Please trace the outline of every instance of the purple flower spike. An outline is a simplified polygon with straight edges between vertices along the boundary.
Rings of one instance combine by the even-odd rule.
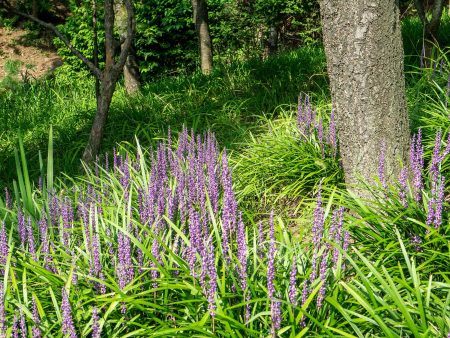
[[[238,262],[240,263],[239,268],[240,285],[242,290],[245,291],[247,288],[247,261],[248,251],[245,233],[245,226],[242,220],[242,215],[240,212],[239,216],[237,236],[237,254]]]
[[[323,119],[321,118],[319,119],[318,130],[318,135],[319,143],[321,151],[322,158],[326,157],[325,156],[324,149],[324,136]]]
[[[71,338],[76,338],[77,336],[75,329],[74,323],[73,323],[71,307],[69,300],[68,294],[64,287],[62,289],[62,302],[61,306],[62,320],[62,331],[65,336],[69,336]]]
[[[0,275],[4,275],[4,268],[6,264],[9,252],[9,249],[8,240],[5,227],[5,223],[3,222],[2,221],[2,226],[0,232]]]
[[[445,177],[441,176],[437,190],[437,194],[436,201],[434,219],[434,226],[437,230],[442,224],[442,217],[444,197],[445,190],[444,192],[445,184]]]
[[[131,247],[130,241],[129,237],[125,235],[121,232],[119,232],[118,237],[118,272],[117,270],[119,287],[122,291],[127,284],[131,282],[134,277],[134,272],[132,264]]]
[[[31,255],[33,260],[36,261],[37,261],[35,245],[34,237],[32,228],[32,224],[31,217],[28,217],[27,228],[26,228],[28,243],[28,250]]]
[[[4,298],[3,281],[0,281],[0,337],[6,337],[6,328],[7,330],[6,323],[6,314],[5,307]]]
[[[19,338],[19,319],[17,315],[17,313],[15,313],[13,318],[12,329],[12,338]]]
[[[436,134],[435,140],[435,144],[432,157],[432,161],[430,170],[432,182],[436,179],[439,174],[439,165],[441,161],[440,150],[441,144],[441,140],[442,134],[440,129]]]
[[[70,198],[66,197],[61,199],[60,212],[62,221],[61,230],[60,235],[61,233],[61,239],[63,244],[66,248],[69,246],[70,242],[70,238],[72,226],[73,218],[73,212]]]
[[[296,306],[297,304],[297,288],[296,284],[297,270],[297,265],[296,258],[294,255],[293,259],[290,276],[289,295],[289,299],[292,305]]]
[[[337,152],[337,143],[336,126],[334,113],[334,109],[332,109],[330,117],[329,134],[329,142],[331,146],[333,153],[333,157],[336,158]]]
[[[160,246],[157,240],[155,239],[154,239],[152,244],[152,248],[151,250],[152,254],[156,261],[160,264],[162,263],[160,255]],[[151,265],[152,268],[151,275],[153,281],[152,286],[153,288],[157,288],[159,284],[155,281],[159,278],[159,271],[158,271],[156,263],[155,264],[152,260]]]
[[[25,317],[23,313],[22,306],[20,309],[20,319],[19,326],[20,324],[21,337],[23,338],[27,338],[27,329]]]
[[[41,331],[39,327],[40,321],[40,319],[37,307],[35,296],[33,296],[32,301],[32,310],[34,325],[32,328],[32,334],[33,338],[40,338],[41,336]]]
[[[281,324],[281,304],[280,302],[276,300],[272,300],[271,303],[271,309],[272,327],[271,331],[272,337],[276,337],[277,332],[280,328]]]
[[[8,189],[6,187],[5,189],[5,200],[6,208],[10,210],[11,210],[12,206],[12,201],[11,196]]]
[[[413,136],[411,144],[410,153],[410,160],[411,168],[413,175],[413,182],[414,198],[416,202],[420,202],[422,198],[423,181],[422,177],[422,173],[424,165],[424,161],[423,154],[424,149],[422,143],[422,136],[421,129],[419,129],[418,134]]]
[[[320,266],[320,279],[323,284],[322,285],[319,291],[319,293],[317,299],[317,307],[320,309],[322,307],[324,298],[325,298],[326,286],[326,275],[327,271],[328,255],[328,250],[326,249],[324,253],[322,255],[322,260]]]
[[[302,308],[306,303],[309,295],[309,290],[308,279],[304,279],[303,287],[302,292],[301,304]],[[301,327],[305,327],[305,317],[303,314],[302,317],[300,324]]]
[[[24,215],[21,209],[19,207],[18,214],[18,228],[19,236],[21,243],[22,246],[25,246],[27,236],[26,235],[26,231]]]
[[[400,173],[399,182],[400,187],[399,196],[401,202],[404,208],[406,208],[408,207],[407,196],[408,189],[407,180],[408,171],[406,167],[402,168],[402,169]]]
[[[270,238],[269,247],[268,263],[267,272],[267,279],[268,299],[272,299],[275,293],[274,278],[275,280],[275,259],[276,251],[274,233],[273,214],[272,210],[269,223],[269,240]]]
[[[336,245],[340,245],[341,243],[342,231],[343,227],[344,215],[344,208],[340,206],[338,213],[338,219],[337,228],[335,234],[334,241]],[[333,259],[332,257],[333,263],[333,269],[337,271],[338,262],[340,254],[340,253],[337,247],[335,247],[333,251]]]
[[[317,266],[316,268],[317,255],[321,245],[323,234],[325,221],[324,218],[324,211],[322,206],[321,191],[321,187],[318,188],[316,207],[314,211],[314,216],[312,230],[313,251],[312,264],[312,270],[310,275],[310,279],[311,283],[316,279],[317,275]]]
[[[92,338],[100,338],[101,336],[101,331],[99,321],[98,311],[96,307],[93,307],[92,312],[92,323],[93,321],[92,328]]]

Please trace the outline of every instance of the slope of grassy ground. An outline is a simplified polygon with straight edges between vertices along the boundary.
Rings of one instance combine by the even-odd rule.
[[[169,126],[175,134],[184,125],[197,131],[212,129],[222,145],[230,146],[243,140],[247,130],[253,126],[261,115],[273,116],[280,108],[294,105],[300,92],[316,92],[318,96],[324,96],[326,92],[325,67],[325,61],[322,49],[311,47],[284,54],[264,62],[256,60],[217,69],[209,78],[199,74],[161,80],[144,86],[141,94],[129,98],[120,85],[114,97],[103,143],[103,152],[111,151],[116,142],[134,142],[134,134],[147,146],[152,140],[165,137]],[[56,168],[71,174],[78,165],[78,160],[85,144],[95,109],[93,82],[87,77],[74,78],[58,76],[54,79],[18,87],[14,92],[0,94],[0,159],[1,183],[12,179],[13,153],[18,128],[23,132],[26,148],[31,156],[36,156],[38,149],[44,149],[49,124],[54,126]]]

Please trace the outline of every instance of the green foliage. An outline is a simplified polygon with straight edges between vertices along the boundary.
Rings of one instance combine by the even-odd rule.
[[[4,78],[0,79],[0,94],[2,90],[14,90],[20,87],[21,85],[18,80],[19,80],[20,69],[22,65],[22,63],[18,60],[7,60],[4,67],[5,69],[5,73],[6,73]]]
[[[292,0],[288,1],[274,0],[268,2],[264,0],[253,1],[248,3],[228,0],[208,0],[210,30],[212,35],[215,60],[219,63],[230,63],[236,59],[245,60],[251,57],[260,57],[264,47],[264,42],[270,26],[275,25],[281,33],[280,48],[285,49],[311,42],[317,42],[320,32],[318,5],[316,1],[299,2]],[[153,79],[154,76],[184,74],[192,72],[198,64],[198,42],[192,18],[192,9],[190,0],[170,0],[162,2],[157,0],[141,0],[135,2],[136,24],[136,32],[134,44],[140,70],[145,80]],[[80,7],[75,4],[71,6],[72,15],[67,18],[65,24],[58,26],[64,34],[70,38],[72,44],[89,58],[92,58],[93,45],[92,20],[92,6],[90,1],[85,0]],[[58,52],[71,67],[69,70],[85,69],[81,62],[56,38],[54,43],[58,48]],[[98,18],[100,61],[104,59],[104,36],[102,3],[98,2]],[[116,33],[117,47],[119,49],[119,38]]]
[[[244,139],[246,131],[259,123],[262,115],[270,116],[279,114],[277,107],[295,104],[299,92],[320,92],[325,86],[325,59],[322,48],[308,47],[280,55],[263,62],[258,60],[236,63],[216,69],[211,76],[205,77],[200,74],[162,79],[146,85],[142,88],[142,93],[136,96],[129,96],[120,85],[113,99],[103,142],[103,152],[110,152],[117,142],[127,141],[132,143],[136,134],[146,147],[154,143],[153,138],[163,137],[168,126],[176,133],[183,123],[188,127],[198,131],[210,129],[215,132],[221,144],[236,149]],[[39,149],[46,149],[48,125],[54,126],[55,172],[76,173],[79,166],[79,159],[87,141],[95,109],[94,86],[92,79],[82,74],[72,78],[65,70],[56,69],[55,78],[33,82],[13,92],[9,91],[0,96],[0,178],[4,185],[10,184],[15,175],[13,152],[16,142],[18,128],[22,130],[25,148],[29,150],[30,163],[38,163],[37,154]],[[36,181],[39,174],[32,164],[30,174]]]
[[[238,196],[248,201],[253,201],[258,205],[265,200],[270,209],[277,202],[286,203],[291,206],[297,204],[301,199],[308,198],[311,191],[315,191],[320,183],[329,186],[337,185],[343,181],[343,174],[337,159],[333,157],[333,151],[327,143],[325,147],[325,156],[322,157],[321,147],[316,134],[306,140],[299,132],[295,116],[285,114],[280,118],[268,121],[263,126],[264,132],[253,135],[244,143],[244,147],[235,158],[235,168]]]
[[[347,257],[357,274],[350,281],[340,281],[339,286],[341,290],[327,300],[342,316],[344,320],[338,327],[346,328],[343,332],[354,332],[357,337],[375,336],[392,337],[404,336],[409,337],[439,337],[447,335],[450,325],[448,320],[450,293],[450,284],[448,280],[444,282],[438,282],[434,280],[433,275],[421,274],[416,266],[415,260],[409,257],[400,238],[397,243],[403,255],[394,265],[391,258],[387,259],[392,268],[384,266],[385,261],[378,257],[378,252],[374,255],[368,255],[355,249],[356,254],[354,258]],[[337,297],[341,292],[346,295],[342,298]]]

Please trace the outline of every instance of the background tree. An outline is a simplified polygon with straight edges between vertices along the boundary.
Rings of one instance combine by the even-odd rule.
[[[428,1],[420,0],[415,0],[414,2],[420,19],[422,23],[424,29],[423,40],[423,55],[425,58],[425,62],[429,67],[429,60],[431,56],[432,50],[434,45],[439,46],[439,39],[438,37],[442,14],[444,6],[444,0],[434,0],[431,6],[428,5]],[[431,8],[431,17],[429,20],[427,11]]]
[[[123,43],[119,57],[115,61],[114,34],[113,36],[114,22],[114,0],[104,0],[104,7],[105,50],[105,65],[103,71],[93,62],[75,48],[74,48],[70,42],[54,25],[45,22],[31,15],[18,11],[13,7],[9,8],[17,14],[34,21],[42,26],[52,30],[59,39],[68,47],[70,51],[82,61],[89,69],[99,82],[99,86],[97,94],[97,108],[87,145],[83,153],[82,159],[86,162],[91,162],[99,152],[106,122],[112,98],[117,82],[125,64],[128,55],[130,50],[135,29],[135,21],[133,5],[130,0],[125,0],[125,4],[127,15],[127,31],[125,39]],[[94,36],[96,36],[95,20],[93,20],[94,24]]]
[[[207,4],[206,0],[191,0],[192,4],[193,12],[193,20],[195,24],[196,30],[198,37],[200,57],[200,61],[202,73],[206,75],[212,71],[213,63],[212,46],[212,42],[209,30],[208,17],[208,11]]]
[[[346,183],[353,185],[357,183],[359,178],[363,178],[366,182],[371,182],[378,173],[378,163],[383,148],[386,181],[392,181],[397,178],[400,170],[399,161],[406,163],[409,143],[409,122],[405,97],[405,85],[403,65],[404,55],[401,36],[401,28],[399,18],[399,10],[395,0],[382,0],[374,2],[367,0],[357,0],[350,2],[346,0],[321,0],[320,5],[323,28],[323,36],[333,104],[336,114],[341,153]]]
[[[141,86],[140,81],[140,76],[139,67],[136,60],[136,53],[134,48],[132,44],[123,69],[124,81],[124,85],[126,90],[128,94],[133,94],[139,91]],[[115,0],[115,27],[119,35],[120,43],[122,49],[125,42],[127,31],[127,13],[126,9],[125,4],[122,0]]]

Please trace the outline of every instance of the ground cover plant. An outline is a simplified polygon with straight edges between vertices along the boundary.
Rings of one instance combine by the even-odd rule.
[[[259,222],[245,219],[236,202],[226,151],[220,154],[213,133],[202,137],[183,129],[175,151],[170,138],[166,143],[160,143],[155,151],[146,152],[138,146],[136,153],[114,153],[111,172],[107,159],[104,167],[99,164],[82,181],[58,191],[53,189],[50,175],[33,194],[29,196],[25,157],[19,161],[23,172],[14,203],[7,191],[6,216],[1,232],[2,269],[4,278],[1,325],[11,335],[30,331],[43,336],[56,336],[60,333],[72,336],[99,335],[101,330],[107,336],[159,336],[163,335],[194,336],[199,333],[209,336],[228,336],[231,331],[238,336],[257,336],[262,332],[288,332],[294,335],[308,331],[307,323],[318,329],[324,326],[305,311],[314,299],[320,315],[327,287],[326,280],[334,273],[339,276],[342,270],[342,257],[337,248],[325,243],[325,222],[331,206],[324,208],[319,194],[316,207],[313,252],[312,258],[300,247],[297,239],[291,237],[281,223],[276,234],[274,213]],[[337,243],[347,247],[349,238],[343,227],[343,209],[333,211],[327,235],[335,237]],[[303,300],[297,298],[303,280]],[[288,308],[289,315],[281,315]]]
[[[403,170],[391,185],[387,183],[383,148],[380,144],[378,176],[372,183],[360,182],[368,195],[364,199],[345,189],[333,112],[325,83],[323,51],[310,47],[261,62],[256,60],[216,70],[210,78],[198,75],[149,83],[141,96],[127,97],[121,89],[116,95],[103,155],[80,173],[77,155],[82,148],[88,119],[94,108],[93,96],[85,81],[71,82],[58,76],[51,82],[16,84],[18,92],[3,92],[0,118],[5,126],[2,161],[4,167],[11,165],[1,177],[6,183],[0,194],[0,337],[424,337],[450,337],[450,235],[448,186],[450,147],[449,115],[450,69],[447,49],[437,51],[428,69],[421,65],[419,50],[407,67],[408,95],[412,127],[408,163],[398,163]],[[290,63],[306,61],[294,67]]]
[[[13,193],[6,191],[0,244],[3,274],[1,325],[8,336],[30,331],[39,336],[231,336],[313,336],[317,334],[332,336],[444,336],[449,330],[448,316],[450,292],[446,255],[450,231],[446,214],[448,205],[444,198],[444,181],[441,170],[450,149],[440,130],[436,135],[434,152],[430,160],[424,155],[421,131],[413,137],[411,149],[413,181],[404,180],[408,173],[401,176],[397,185],[389,187],[383,183],[383,163],[380,157],[379,187],[371,187],[376,200],[365,201],[348,195],[325,181],[315,189],[312,212],[309,216],[312,227],[299,236],[293,235],[281,218],[273,214],[243,213],[237,202],[227,153],[220,150],[213,134],[197,135],[184,129],[175,143],[170,136],[153,150],[139,146],[117,149],[80,178],[67,180],[65,184],[53,183],[51,138],[49,143],[48,170],[34,189],[30,183],[22,140],[16,157],[18,180]],[[320,156],[333,158],[339,154],[334,152],[332,137],[321,144],[315,137],[323,125],[307,103],[301,102],[296,125],[310,136],[302,140],[317,148]]]

